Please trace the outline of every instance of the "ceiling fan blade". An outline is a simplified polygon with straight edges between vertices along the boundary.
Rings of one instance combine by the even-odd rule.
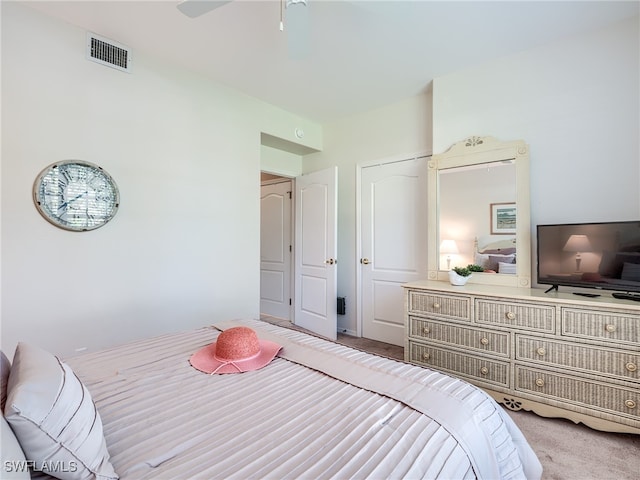
[[[300,60],[306,58],[310,51],[310,15],[309,6],[304,2],[301,1],[297,2],[288,3],[285,13],[285,31],[287,38],[288,53],[290,58],[296,60]]]
[[[200,16],[224,5],[231,2],[233,0],[183,0],[176,6],[182,13],[191,18],[195,18]]]

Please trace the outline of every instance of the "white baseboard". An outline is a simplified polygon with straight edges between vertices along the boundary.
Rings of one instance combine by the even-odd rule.
[[[340,333],[356,337],[357,335],[357,333],[355,331],[338,327],[338,333]]]

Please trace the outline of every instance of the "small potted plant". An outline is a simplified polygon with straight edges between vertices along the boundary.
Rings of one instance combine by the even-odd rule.
[[[465,267],[454,267],[449,273],[449,278],[452,285],[458,286],[465,285],[473,272],[481,272],[484,270],[480,265],[470,264]]]

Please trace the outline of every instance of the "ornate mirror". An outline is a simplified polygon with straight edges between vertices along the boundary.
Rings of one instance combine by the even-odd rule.
[[[528,146],[522,141],[500,142],[492,137],[471,137],[455,144],[446,152],[434,155],[430,161],[428,174],[429,216],[428,274],[430,280],[448,280],[448,270],[454,267],[476,264],[484,268],[484,273],[473,273],[469,283],[523,287],[531,287],[529,168]]]

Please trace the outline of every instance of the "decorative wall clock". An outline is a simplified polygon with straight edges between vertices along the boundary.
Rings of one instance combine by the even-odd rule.
[[[55,226],[72,231],[87,231],[101,227],[114,217],[119,206],[119,193],[116,183],[110,175],[100,167],[89,162],[77,160],[69,160],[52,164],[45,168],[37,177],[33,189],[33,194],[36,207],[43,217]]]

